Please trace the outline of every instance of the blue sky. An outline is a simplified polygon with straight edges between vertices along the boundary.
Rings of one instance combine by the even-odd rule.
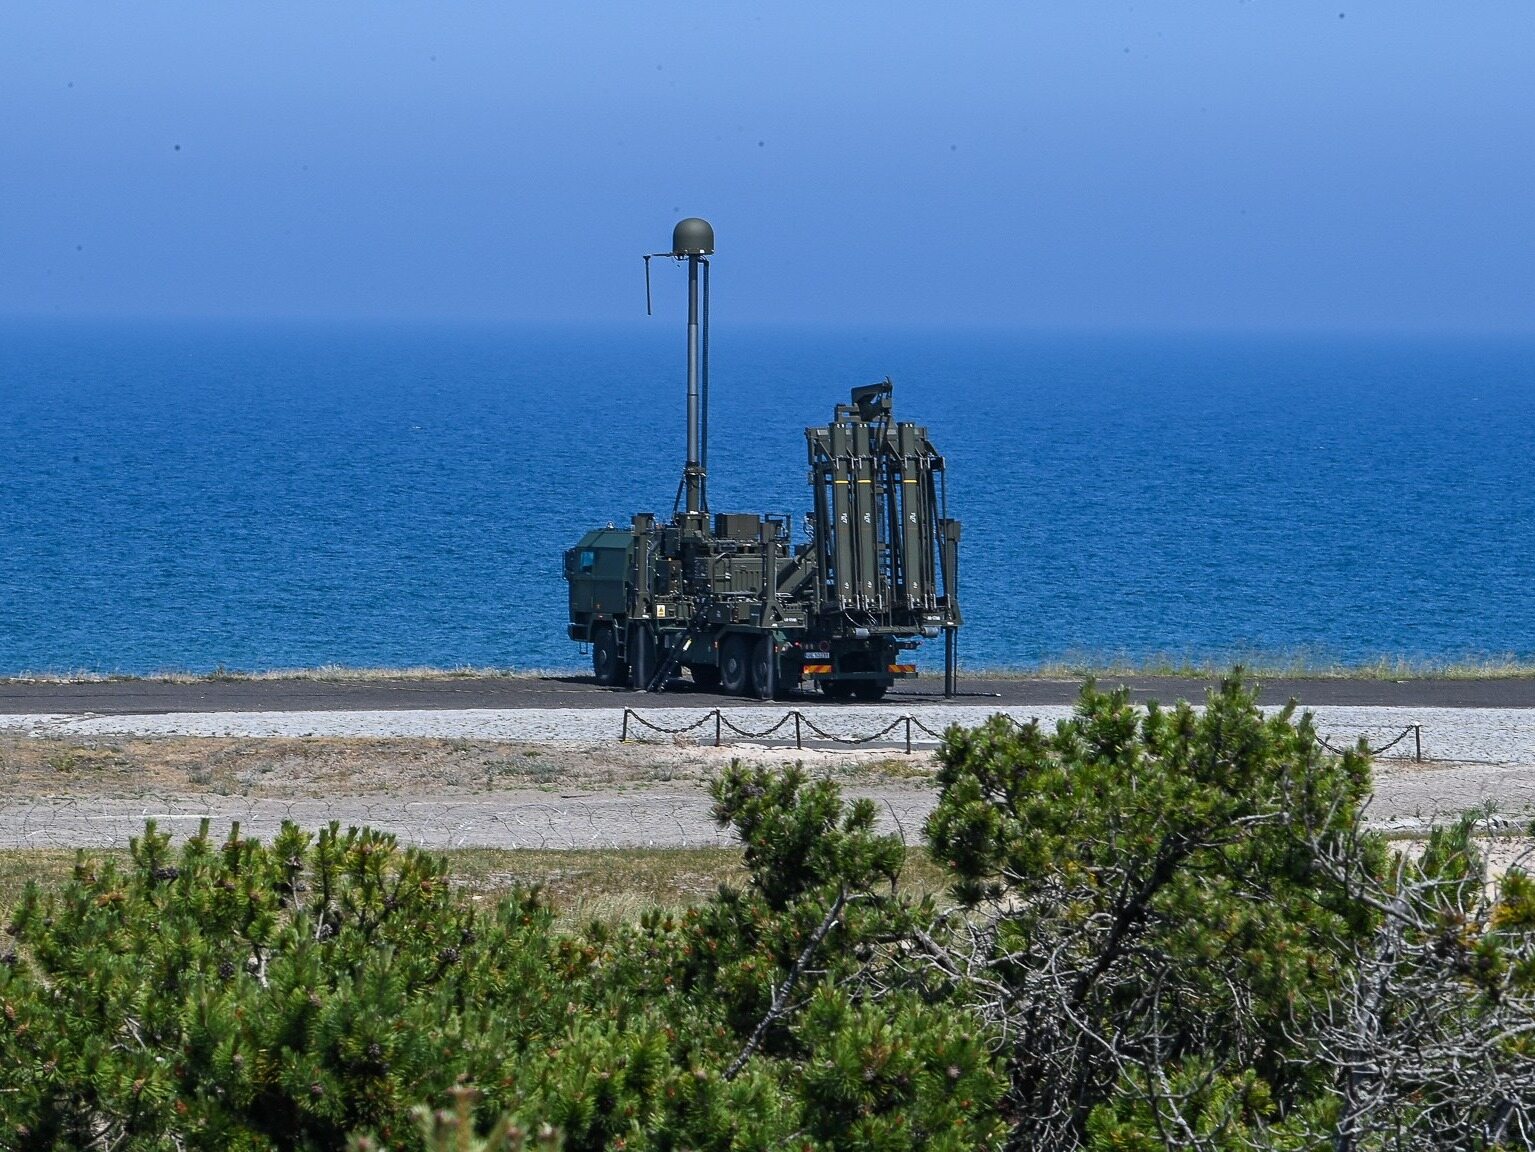
[[[719,234],[715,302],[737,322],[1053,329],[1535,331],[1535,4],[1476,2],[929,3],[650,4],[146,2],[135,4],[9,3],[0,18],[0,315],[276,317],[591,323],[633,319],[643,307],[640,252],[664,247],[678,215],[707,215]]]

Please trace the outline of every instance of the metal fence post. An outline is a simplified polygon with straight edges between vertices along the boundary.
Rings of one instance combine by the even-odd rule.
[[[714,746],[717,748],[721,746],[721,722],[722,718],[720,709],[714,709],[715,729],[715,739]]]
[[[905,718],[905,754],[910,755],[912,751],[912,717],[908,714]]]
[[[1421,728],[1421,723],[1415,723],[1413,726],[1415,737],[1415,760],[1421,762],[1423,758],[1422,753]]]
[[[623,711],[621,736],[620,737],[620,742],[627,742],[630,713],[630,709],[625,707]]]
[[[957,693],[956,629],[952,626],[944,628],[945,645],[944,662],[944,697],[953,698]]]
[[[793,713],[795,725],[795,730],[796,750],[802,750],[801,729],[801,713],[796,709]]]

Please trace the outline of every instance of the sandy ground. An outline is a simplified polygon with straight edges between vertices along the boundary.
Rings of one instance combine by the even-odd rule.
[[[712,719],[678,737],[630,724],[650,742],[620,744],[621,710],[581,708],[400,711],[195,713],[103,716],[23,715],[0,717],[0,847],[121,846],[147,819],[189,833],[205,817],[218,829],[237,819],[250,834],[268,835],[288,819],[312,827],[330,820],[387,827],[409,842],[432,846],[567,847],[685,846],[729,843],[710,817],[705,781],[732,758],[771,764],[801,762],[810,773],[836,778],[849,795],[874,798],[886,826],[915,840],[932,801],[933,740],[917,728],[913,754],[905,755],[903,724],[874,746],[792,748],[792,723],[777,729],[789,746],[748,739],[715,749]],[[1379,760],[1372,822],[1408,836],[1484,802],[1495,804],[1509,833],[1519,835],[1535,815],[1535,709],[1317,708],[1320,731],[1336,744],[1363,737],[1376,747],[1420,724],[1426,761],[1414,761],[1415,741],[1409,734]],[[819,708],[813,718],[823,732],[864,737],[907,714],[934,731],[950,722],[975,723],[995,709],[947,705],[927,708]],[[723,717],[738,728],[758,733],[786,715],[786,707],[730,708]],[[676,728],[708,716],[706,709],[645,709],[639,714],[659,728]],[[1065,706],[1007,709],[1050,723],[1070,712]]]

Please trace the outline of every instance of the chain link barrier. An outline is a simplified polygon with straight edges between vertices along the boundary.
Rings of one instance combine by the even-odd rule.
[[[1422,762],[1424,758],[1422,748],[1422,724],[1415,723],[1405,727],[1401,732],[1377,748],[1368,744],[1367,736],[1371,729],[1360,729],[1360,739],[1366,739],[1366,749],[1371,756],[1379,756],[1400,744],[1409,736],[1414,737],[1414,748],[1413,759],[1418,762]],[[1315,738],[1319,745],[1328,751],[1341,756],[1346,749],[1334,746],[1326,737],[1319,734]]]
[[[631,736],[631,724],[659,735],[675,737],[694,731],[714,721],[713,747],[724,746],[726,732],[750,740],[766,739],[775,735],[793,722],[793,747],[802,751],[807,736],[820,741],[853,746],[866,745],[885,738],[898,729],[903,730],[900,738],[908,755],[918,740],[913,734],[919,732],[936,742],[942,738],[942,733],[934,730],[911,714],[898,716],[876,732],[860,735],[845,735],[827,731],[798,708],[788,711],[769,727],[756,731],[740,726],[720,708],[713,709],[691,723],[676,728],[660,725],[633,709],[626,707],[623,711],[620,742],[642,741],[643,737]],[[787,744],[789,737],[785,734],[781,740]]]
[[[852,746],[866,745],[885,738],[898,729],[904,729],[899,741],[904,743],[905,753],[910,754],[915,743],[925,742],[913,736],[915,731],[935,743],[942,739],[943,733],[930,727],[914,714],[899,715],[877,732],[861,735],[846,735],[826,731],[806,714],[797,709],[791,709],[766,729],[755,731],[739,726],[719,708],[713,709],[691,723],[675,728],[660,725],[633,709],[626,707],[623,711],[620,742],[643,741],[643,737],[631,737],[631,723],[662,736],[675,737],[700,729],[712,720],[714,724],[713,747],[721,747],[725,742],[725,732],[750,740],[770,738],[793,721],[793,745],[796,750],[803,750],[806,732],[819,741]],[[1422,724],[1407,725],[1398,735],[1378,747],[1366,746],[1370,755],[1379,756],[1400,744],[1410,735],[1414,738],[1414,760],[1422,762]],[[1323,748],[1339,756],[1345,752],[1318,733],[1315,741]],[[1024,723],[1004,713],[998,713],[1016,727],[1023,728]]]

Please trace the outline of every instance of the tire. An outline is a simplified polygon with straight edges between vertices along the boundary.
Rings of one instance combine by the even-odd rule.
[[[743,695],[747,692],[749,677],[749,657],[746,639],[740,636],[729,636],[722,645],[720,652],[720,681],[723,692],[729,695]]]
[[[750,667],[751,695],[759,699],[771,699],[777,689],[776,678],[770,679],[770,672],[777,671],[769,666],[774,657],[771,640],[765,637],[755,643],[751,649]]]
[[[721,671],[718,665],[691,665],[690,670],[694,684],[701,691],[715,692],[719,690],[721,681]]]
[[[630,672],[629,683],[633,689],[642,691],[648,689],[650,681],[656,672],[658,655],[657,647],[648,627],[642,624],[636,624],[630,630],[628,647]]]
[[[596,632],[592,642],[592,660],[594,677],[599,685],[612,686],[626,682],[628,671],[626,665],[619,657],[616,635],[612,627],[604,626]]]
[[[846,700],[851,698],[853,694],[853,683],[848,681],[822,680],[819,684],[820,691],[829,698],[835,700]]]
[[[852,683],[852,694],[857,700],[871,702],[882,700],[886,694],[890,685],[884,682],[876,681],[856,681]]]

